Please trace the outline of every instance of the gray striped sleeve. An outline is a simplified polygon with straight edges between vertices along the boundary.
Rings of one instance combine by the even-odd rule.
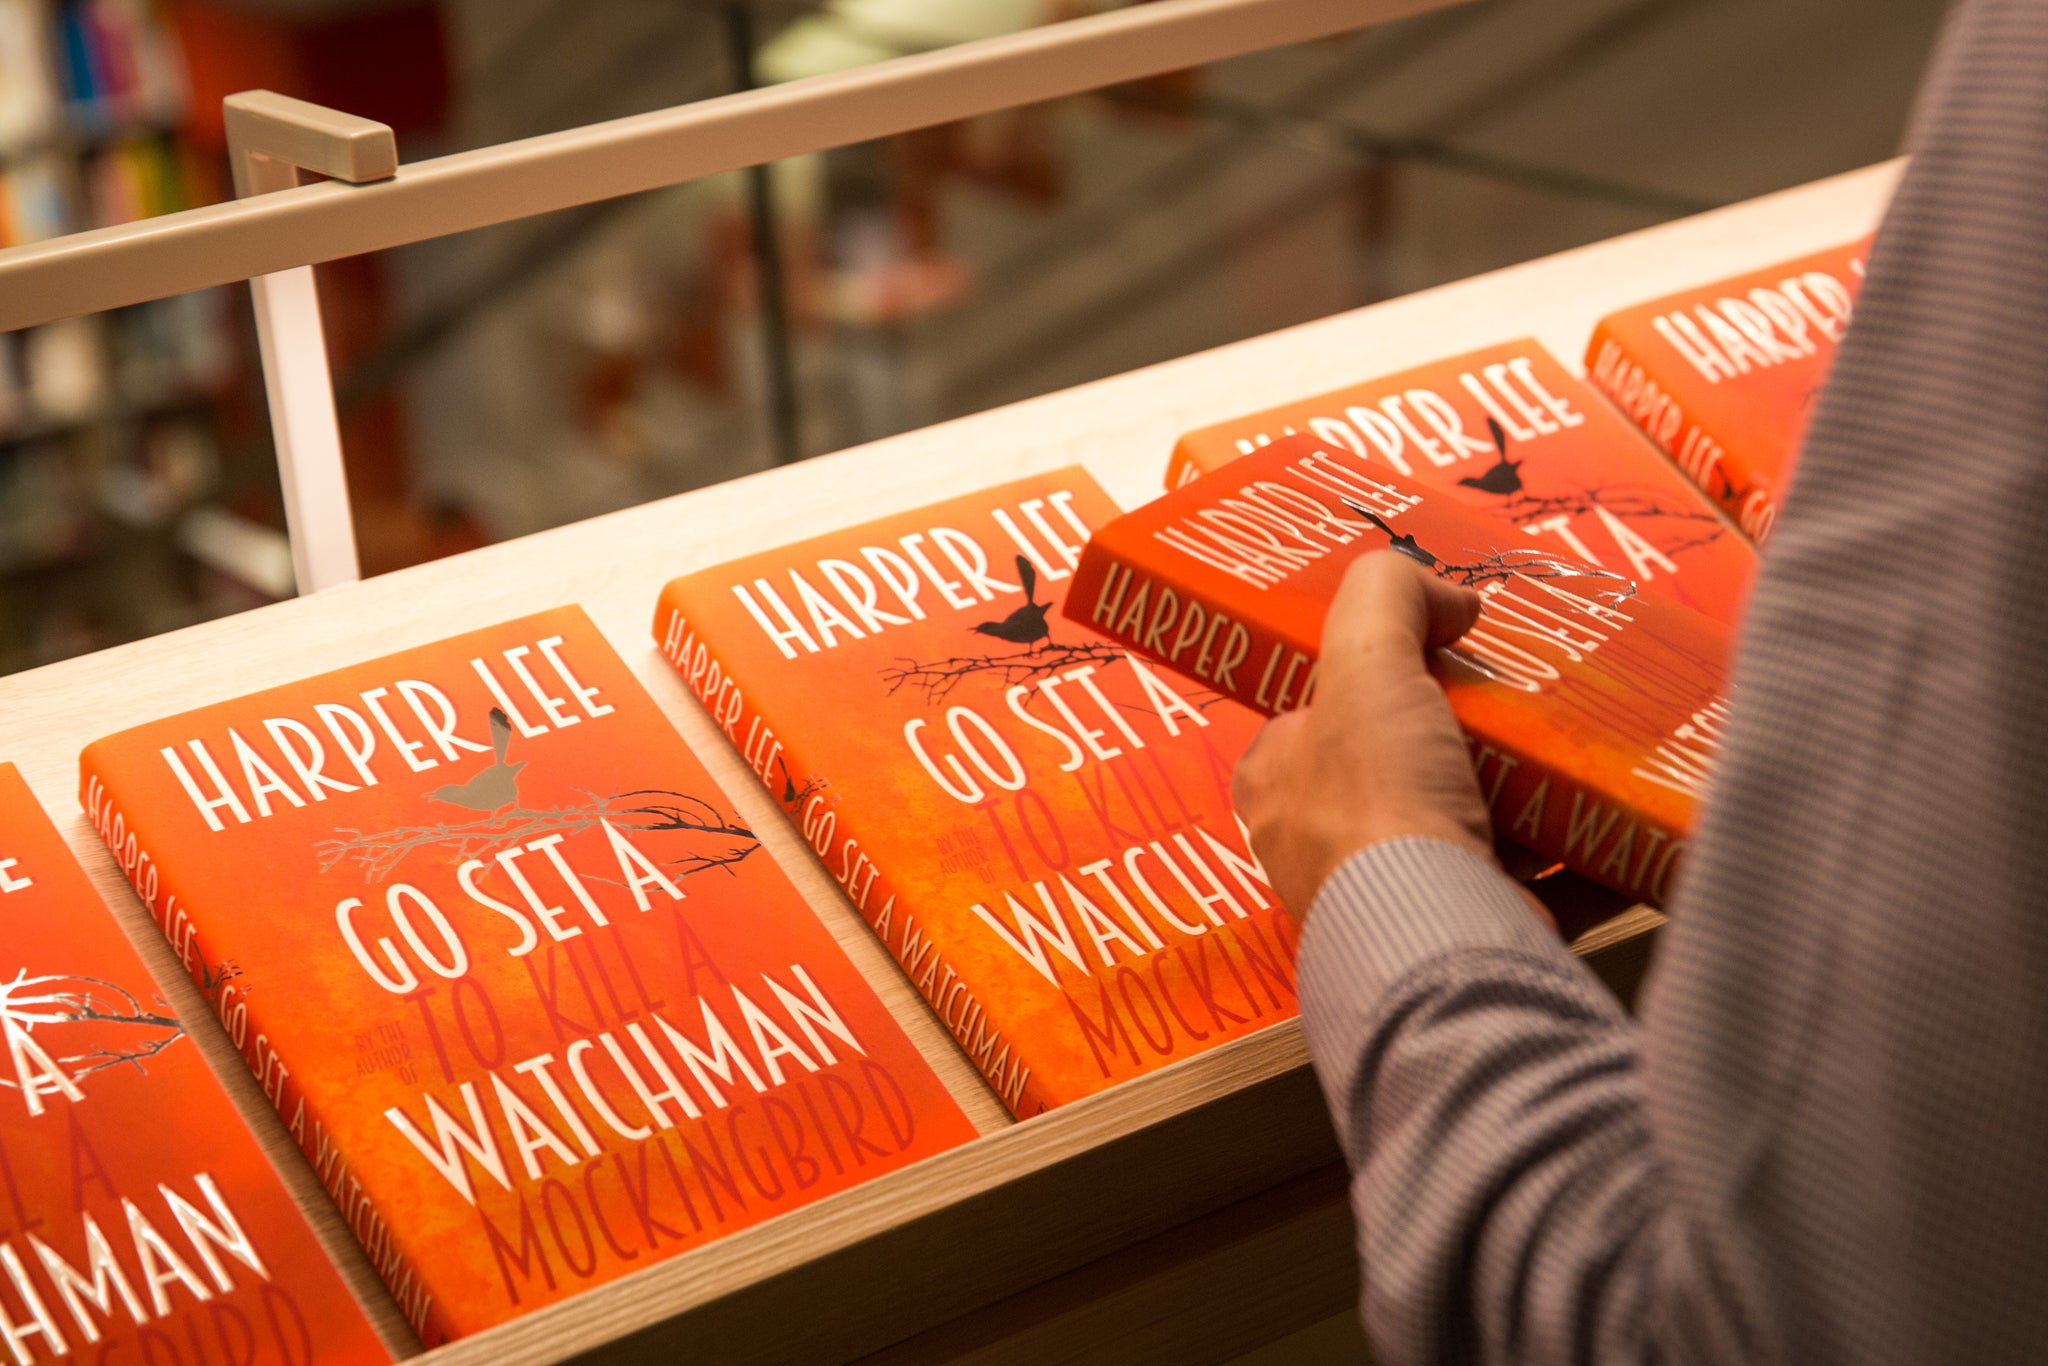
[[[1355,1091],[1358,1058],[1379,1023],[1386,993],[1413,968],[1455,955],[1516,956],[1573,969],[1577,962],[1536,918],[1511,880],[1470,853],[1446,841],[1418,837],[1384,841],[1353,856],[1330,877],[1314,900],[1299,951],[1298,979],[1305,1033],[1341,1135],[1348,1131],[1348,1099]]]
[[[1741,1313],[1717,1288],[1685,1219],[1668,1206],[1641,1097],[1637,1029],[1607,990],[1543,927],[1509,878],[1466,851],[1440,840],[1402,839],[1376,845],[1351,858],[1318,892],[1304,932],[1298,964],[1305,1033],[1351,1168],[1364,1284],[1363,1310],[1380,1358],[1389,1362],[1750,1360]]]
[[[2048,332],[2048,2],[1970,0],[1956,8],[1916,119],[1910,165],[1876,242],[1856,319],[1821,399],[1743,626],[1729,736],[1636,1024],[1534,924],[1507,883],[1458,850],[1413,841],[1376,847],[1352,859],[1317,897],[1300,949],[1304,1026],[1353,1168],[1368,1327],[1388,1363],[1763,1363],[1767,1366],[1963,1366],[2048,1359],[2048,912]]]

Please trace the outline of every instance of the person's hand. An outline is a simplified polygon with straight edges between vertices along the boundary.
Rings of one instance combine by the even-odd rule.
[[[1233,799],[1249,830],[1254,852],[1285,905],[1303,916],[1323,882],[1351,855],[1375,842],[1402,836],[1431,836],[1463,846],[1491,863],[1494,859],[1489,820],[1466,742],[1440,686],[1426,669],[1427,653],[1455,641],[1475,624],[1481,595],[1445,582],[1403,556],[1385,550],[1363,556],[1351,566],[1329,610],[1311,705],[1271,719],[1240,759],[1233,780]]]

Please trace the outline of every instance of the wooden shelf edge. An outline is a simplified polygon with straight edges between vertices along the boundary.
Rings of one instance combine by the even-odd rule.
[[[1332,1163],[865,1358],[857,1366],[1031,1366],[1050,1361],[1089,1366],[1209,1366],[1290,1334],[1356,1305],[1359,1280],[1347,1169]]]
[[[1297,1023],[1290,1021],[874,1180],[416,1359],[423,1366],[552,1362],[603,1345],[608,1362],[671,1361],[686,1353],[725,1363],[851,1360],[1316,1168],[1337,1157],[1322,1102],[1308,1069]]]
[[[420,1366],[552,1362],[598,1350],[611,1362],[671,1361],[687,1354],[725,1362],[846,1362],[937,1331],[946,1342],[970,1316],[1231,1206],[1333,1165],[1339,1157],[1296,1021],[1285,1023],[997,1133],[416,1359]],[[1574,946],[1610,985],[1631,988],[1663,917],[1642,906],[1587,934]]]

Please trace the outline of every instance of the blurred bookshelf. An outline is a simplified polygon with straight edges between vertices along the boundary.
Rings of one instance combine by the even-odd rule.
[[[190,516],[228,490],[225,445],[250,418],[241,388],[247,327],[224,291],[208,291],[0,336],[0,673],[215,616],[228,599],[253,601],[268,596],[181,548]],[[0,0],[0,246],[12,246],[212,202],[223,195],[224,163],[182,133],[192,104],[182,45],[169,12],[151,0]]]
[[[247,292],[236,285],[0,336],[0,675],[289,597],[293,586]],[[234,89],[267,88],[380,117],[407,135],[431,133],[445,102],[446,64],[433,0],[342,0],[310,6],[263,0],[0,0],[0,248],[214,203],[232,195],[219,101]],[[385,403],[362,403],[344,428],[366,565],[376,572],[473,544],[459,518],[428,519],[407,500],[406,455]],[[331,349],[341,362],[371,344],[383,325],[384,281],[374,260],[322,267]]]
[[[1478,0],[1356,34],[779,163],[759,178],[724,176],[318,267],[361,564],[369,576],[1134,369],[1882,159],[1891,152],[1943,0],[1873,0],[1841,62],[1784,80],[1774,58],[1837,39],[1839,20],[1825,0]],[[409,162],[1089,13],[1119,0],[0,0],[0,247],[216,201],[229,195],[219,100],[236,89],[272,89],[391,124]],[[289,595],[282,516],[246,292],[240,286],[0,337],[0,675]]]

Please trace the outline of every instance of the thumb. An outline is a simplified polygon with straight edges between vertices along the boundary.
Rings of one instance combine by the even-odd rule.
[[[1422,643],[1426,651],[1432,651],[1450,645],[1466,634],[1478,621],[1485,597],[1475,589],[1454,584],[1414,565],[1414,577],[1422,584],[1427,624]]]
[[[1350,566],[1329,611],[1321,654],[1326,666],[1347,667],[1344,661],[1385,654],[1393,658],[1414,659],[1457,640],[1476,623],[1483,598],[1478,592],[1446,582],[1405,556],[1388,550],[1362,556]]]

